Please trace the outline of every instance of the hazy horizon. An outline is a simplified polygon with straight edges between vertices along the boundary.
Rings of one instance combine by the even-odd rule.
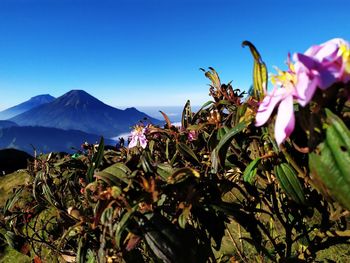
[[[117,105],[109,104],[102,100],[98,97],[94,97],[106,104],[113,107],[123,110],[127,108],[134,107],[142,111],[141,109],[150,110],[152,111],[159,108],[159,110],[158,111],[166,108],[167,109],[173,109],[171,108],[177,109],[185,106],[186,101],[184,101],[182,105],[164,105],[166,104],[160,105]],[[46,94],[38,94],[31,96],[24,100],[14,104],[7,107],[0,107],[0,112],[10,108],[18,105],[24,102],[29,100],[34,97],[42,95],[53,95],[48,93]],[[192,106],[193,107],[198,108],[202,106],[202,105],[191,104]],[[65,94],[62,94],[54,98],[57,98]],[[173,115],[170,112],[169,116]],[[210,99],[209,95],[208,97],[208,101]],[[160,116],[162,115],[159,112]]]

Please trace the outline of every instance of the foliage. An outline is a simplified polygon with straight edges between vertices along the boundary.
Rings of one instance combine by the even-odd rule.
[[[19,170],[15,172],[14,173],[3,176],[0,177],[0,207],[4,206],[6,202],[8,197],[11,195],[13,188],[16,188],[24,184],[29,184],[31,179],[31,178],[27,171],[25,170]]]
[[[326,90],[317,90],[310,103],[302,107],[295,105],[296,124],[293,133],[282,145],[278,146],[271,131],[275,124],[270,121],[264,126],[256,128],[254,119],[263,95],[266,91],[266,67],[255,47],[247,41],[255,59],[254,74],[254,90],[252,96],[244,97],[244,93],[228,84],[223,84],[213,67],[204,73],[211,80],[210,93],[213,99],[207,103],[197,112],[192,112],[190,102],[185,103],[180,127],[173,126],[164,112],[165,124],[163,128],[150,125],[141,130],[147,139],[147,147],[140,146],[135,138],[135,147],[105,150],[103,138],[99,145],[84,145],[85,153],[63,156],[53,153],[38,157],[29,168],[34,183],[18,189],[4,206],[3,228],[7,231],[3,236],[11,246],[26,254],[34,253],[37,260],[60,260],[82,262],[224,262],[234,261],[312,262],[319,251],[337,244],[348,244],[350,233],[347,223],[349,204],[349,157],[350,145],[348,92],[350,83],[335,82]],[[232,241],[231,251],[220,248],[228,235]],[[255,258],[249,258],[243,246],[254,247]],[[242,230],[232,238],[232,222]]]

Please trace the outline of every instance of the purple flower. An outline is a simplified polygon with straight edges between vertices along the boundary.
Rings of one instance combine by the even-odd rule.
[[[128,148],[131,148],[137,146],[139,141],[140,146],[144,149],[146,148],[148,142],[145,135],[147,129],[142,126],[136,125],[131,133],[131,140],[128,146]]]

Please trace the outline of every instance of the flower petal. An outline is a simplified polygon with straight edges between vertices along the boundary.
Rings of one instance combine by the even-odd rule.
[[[332,72],[330,67],[324,63],[323,64],[317,61],[313,58],[299,53],[294,54],[294,58],[296,62],[295,67],[296,72],[298,81],[297,82],[297,91],[300,97],[299,103],[304,106],[310,101],[317,87],[324,89],[328,88],[333,83],[336,81],[336,78]],[[333,70],[337,72],[338,70]]]
[[[147,145],[147,141],[148,142],[144,134],[142,134],[142,135],[138,137],[140,144],[143,149],[145,149]]]
[[[323,62],[331,60],[338,55],[337,54],[339,48],[339,44],[338,43],[330,42],[326,42],[322,47],[315,55],[314,58],[316,58],[319,62]]]
[[[297,62],[295,66],[296,73],[297,72],[303,67],[303,66],[309,70],[317,68],[319,63],[316,60],[309,56],[300,53],[296,53],[293,55],[293,59]],[[302,64],[299,64],[300,63]]]
[[[128,146],[128,148],[132,148],[136,146],[137,146],[138,136],[134,136],[130,142]]]
[[[316,78],[312,79],[311,81],[307,73],[302,71],[303,72],[298,73],[298,80],[296,85],[297,95],[297,100],[300,105],[304,107],[306,105],[307,105],[312,98],[316,89],[318,82]]]
[[[290,135],[294,129],[295,123],[295,119],[293,105],[293,98],[292,96],[288,96],[282,101],[281,102],[278,108],[277,116],[275,126],[275,138],[278,145],[285,141],[286,138],[290,136]]]
[[[312,57],[320,62],[332,61],[333,60],[337,58],[339,48],[342,44],[343,45],[348,43],[344,40],[339,38],[334,38],[320,45],[316,45],[309,48],[304,54]]]
[[[313,56],[318,53],[321,48],[322,47],[318,45],[314,45],[312,46],[303,53],[308,56]]]
[[[328,69],[323,68],[319,69],[319,76],[320,76],[318,85],[319,87],[320,88],[324,90],[331,86],[333,83],[337,81],[337,79],[341,74],[341,69],[338,67],[337,69],[327,68]]]
[[[275,88],[270,95],[266,95],[260,105],[256,115],[256,120],[255,125],[257,126],[261,126],[265,124],[269,118],[277,104],[283,99],[287,92],[286,89],[282,88],[278,89]]]

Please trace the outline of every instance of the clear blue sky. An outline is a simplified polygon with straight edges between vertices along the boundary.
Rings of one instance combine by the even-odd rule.
[[[248,89],[251,83],[252,60],[248,49],[240,47],[243,40],[249,40],[256,45],[271,71],[273,66],[283,67],[288,52],[303,52],[311,45],[323,42],[334,37],[342,37],[350,41],[350,0],[283,0],[277,1],[219,0],[213,1],[185,0],[34,0],[0,0],[0,110],[21,102],[35,95],[48,93],[56,97],[72,89],[83,89],[109,104],[115,106],[162,105],[183,105],[187,98],[197,105],[208,100],[208,81],[198,68],[212,66],[219,72],[224,83],[232,80],[235,88]]]

